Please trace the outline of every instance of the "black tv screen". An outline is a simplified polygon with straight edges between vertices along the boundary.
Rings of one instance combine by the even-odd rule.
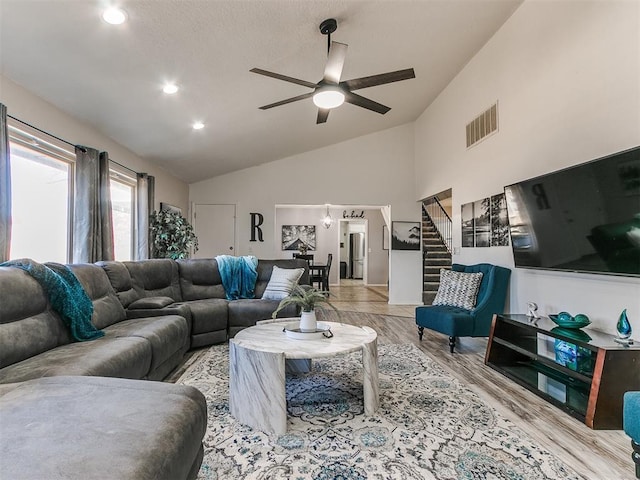
[[[511,243],[516,267],[548,269],[630,276],[640,276],[640,147],[628,150],[572,167],[506,186],[505,193],[510,226]]]

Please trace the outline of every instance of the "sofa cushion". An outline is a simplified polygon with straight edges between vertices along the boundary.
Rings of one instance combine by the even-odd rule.
[[[92,321],[96,328],[101,329],[125,319],[126,313],[122,305],[118,299],[106,273],[104,269],[98,265],[92,264],[74,264],[68,266],[78,279],[89,297],[92,301],[94,310],[93,314]]]
[[[133,286],[139,297],[139,298],[148,297],[166,296],[178,301],[182,300],[180,289],[178,269],[177,263],[173,260],[169,259],[153,259],[149,260],[144,260],[123,262],[130,273]]]
[[[476,335],[476,319],[471,315],[469,311],[459,307],[445,306],[421,306],[416,308],[416,323],[420,326],[439,332],[445,333],[450,336],[459,337]]]
[[[0,383],[9,383],[23,381],[46,376],[75,375],[85,375],[139,379],[145,377],[149,371],[152,359],[152,353],[151,344],[144,338],[133,337],[117,338],[105,332],[105,337],[85,342],[79,342],[63,345],[4,368],[0,370]]]
[[[268,300],[281,300],[287,297],[291,292],[300,279],[304,272],[304,268],[297,268],[289,269],[281,268],[274,264],[271,277],[261,298]]]
[[[177,352],[185,353],[189,346],[190,333],[187,320],[182,317],[174,315],[154,317],[126,320],[113,325],[105,329],[105,333],[114,337],[142,337],[150,343],[152,356],[149,370],[153,371],[168,360]]]
[[[204,396],[194,387],[155,382],[147,382],[109,378],[81,377],[58,377],[35,380],[14,385],[0,386],[0,410],[2,414],[2,434],[0,438],[0,462],[3,478],[22,479],[73,479],[166,480],[187,479],[197,470],[201,459],[201,442],[206,430],[207,408]]]
[[[96,264],[103,268],[117,296],[124,308],[128,308],[130,304],[140,297],[133,287],[133,282],[128,269],[122,262],[114,261],[103,261]]]
[[[178,259],[177,263],[179,271],[180,286],[183,300],[186,301],[216,298],[222,299],[226,298],[225,291],[219,271],[217,262],[213,259]]]
[[[228,319],[228,306],[230,302],[225,299],[214,299],[195,300],[187,302],[183,302],[177,305],[183,305],[190,309],[192,324],[191,331],[191,335],[212,332],[220,330],[226,331]]]
[[[163,308],[175,302],[172,298],[163,296],[158,297],[148,297],[137,300],[131,303],[128,308],[133,310],[140,309],[156,309]]]
[[[440,269],[440,284],[432,305],[444,305],[462,308],[468,310],[472,310],[476,305],[478,292],[483,275],[481,272],[471,273],[460,272],[444,269]]]
[[[2,297],[0,304],[0,369],[72,341],[71,334],[58,315],[51,308],[39,283],[24,270],[13,267],[0,267],[0,293]]]

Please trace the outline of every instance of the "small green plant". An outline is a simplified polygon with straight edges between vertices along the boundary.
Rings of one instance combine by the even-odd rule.
[[[185,218],[179,212],[161,211],[150,214],[150,240],[152,243],[152,258],[164,258],[179,259],[188,257],[191,247],[195,253],[198,249],[198,241],[193,228]]]
[[[324,292],[308,285],[296,285],[293,289],[289,296],[281,300],[277,308],[272,314],[272,318],[276,318],[278,313],[287,306],[292,304],[300,307],[303,312],[313,312],[317,304],[326,304],[339,314],[341,314],[336,307],[332,305],[328,298],[328,292]]]

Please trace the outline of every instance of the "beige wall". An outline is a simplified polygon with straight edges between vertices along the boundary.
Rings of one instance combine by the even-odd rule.
[[[453,261],[463,263],[490,262],[514,268],[511,247],[460,248],[460,205],[503,191],[505,185],[632,147],[640,144],[640,1],[550,2],[526,1],[415,123],[416,184],[417,198],[423,198],[451,187],[453,191],[454,246],[458,249]],[[512,312],[526,313],[526,301],[537,301],[542,315],[563,310],[589,315],[597,329],[614,332],[616,319],[624,307],[631,318],[640,321],[640,281],[635,279],[586,274],[556,273],[515,268],[511,281],[510,308]],[[466,150],[464,125],[497,100],[499,104],[499,133]]]
[[[108,151],[111,159],[135,171],[149,173],[155,177],[155,198],[156,202],[155,209],[159,208],[159,202],[166,202],[182,208],[184,212],[188,212],[188,185],[169,174],[151,162],[144,160],[89,125],[70,116],[39,97],[34,95],[9,79],[0,75],[0,102],[6,105],[8,114],[49,133],[72,143],[89,146],[102,151]]]

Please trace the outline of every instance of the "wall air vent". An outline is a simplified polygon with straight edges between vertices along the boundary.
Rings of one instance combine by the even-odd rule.
[[[466,126],[466,144],[467,148],[471,147],[476,144],[481,140],[498,131],[498,117],[497,102],[478,116],[468,124]]]

